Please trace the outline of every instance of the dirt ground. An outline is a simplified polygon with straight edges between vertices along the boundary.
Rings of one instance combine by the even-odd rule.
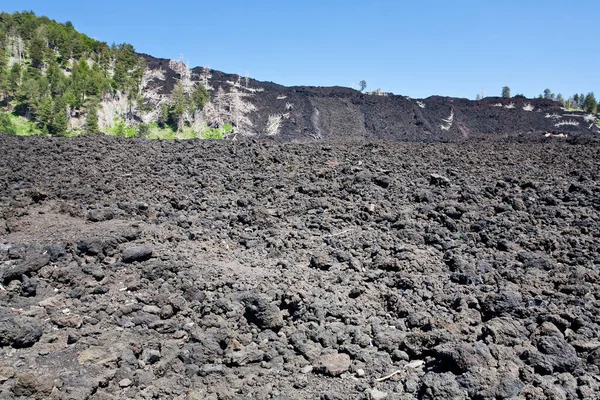
[[[0,399],[19,399],[598,399],[600,388],[600,146],[562,143],[463,143],[291,144],[193,141],[171,142],[119,139],[101,136],[65,139],[37,137],[19,138],[0,134]]]

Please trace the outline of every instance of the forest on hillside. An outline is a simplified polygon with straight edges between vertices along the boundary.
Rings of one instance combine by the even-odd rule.
[[[165,71],[148,69],[144,58],[138,55],[132,45],[127,43],[109,45],[76,31],[71,22],[60,23],[45,17],[36,16],[32,11],[12,14],[0,12],[0,129],[5,133],[67,135],[102,132],[127,137],[142,135],[148,137],[190,137],[221,138],[232,132],[247,132],[252,125],[246,114],[256,109],[246,98],[250,89],[239,78],[227,91],[220,87],[215,90],[210,85],[210,70],[205,68],[197,75],[182,61],[170,61],[169,66],[175,73],[176,82],[170,93],[164,92]]]

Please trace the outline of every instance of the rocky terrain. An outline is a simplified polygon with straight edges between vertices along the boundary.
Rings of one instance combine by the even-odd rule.
[[[600,146],[578,145],[552,138],[545,142],[393,143],[367,144],[182,141],[170,142],[120,139],[102,136],[65,139],[0,135],[0,399],[468,399],[598,399],[600,387]]]
[[[243,129],[243,135],[285,142],[302,142],[320,140],[344,142],[401,141],[442,142],[471,140],[475,139],[500,140],[524,137],[536,141],[552,135],[598,140],[600,133],[600,126],[596,124],[599,116],[579,111],[565,110],[559,102],[546,99],[539,99],[487,97],[476,102],[463,98],[432,96],[425,99],[414,99],[403,95],[365,93],[345,87],[322,87],[304,86],[288,87],[269,82],[263,82],[213,70],[210,75],[209,85],[213,90],[210,95],[215,98],[218,87],[229,93],[235,87],[246,95],[245,99],[257,109],[247,115],[253,126]],[[145,90],[169,95],[179,78],[178,73],[169,67],[169,61],[142,54],[148,66],[149,76],[156,76],[149,71],[161,71],[160,78],[149,79]],[[280,116],[280,124],[275,133],[267,133],[268,118]],[[192,79],[197,80],[203,73],[201,67],[192,70]]]

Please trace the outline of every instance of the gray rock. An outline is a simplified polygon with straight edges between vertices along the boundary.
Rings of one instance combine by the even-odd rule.
[[[322,270],[329,270],[333,266],[333,262],[329,256],[322,254],[318,254],[311,256],[309,267]]]
[[[369,400],[383,400],[387,398],[389,393],[381,391],[375,388],[374,388],[367,391]]]
[[[435,173],[431,173],[429,181],[430,185],[438,186],[441,187],[445,187],[450,186],[450,180],[444,176]]]
[[[118,384],[119,384],[119,386],[123,388],[131,386],[133,382],[132,381],[131,379],[127,378],[120,380]]]
[[[554,372],[572,372],[581,365],[581,361],[577,356],[576,349],[562,338],[555,336],[542,336],[536,340],[537,351],[530,351],[526,352],[525,357],[526,362],[534,368],[536,372],[543,375],[550,374]]]
[[[264,351],[263,351],[257,347],[256,343],[251,343],[250,345],[245,347],[238,351],[235,351],[229,354],[231,364],[237,366],[241,366],[252,363],[256,363],[262,361],[265,355]]]
[[[13,280],[23,280],[23,276],[31,276],[31,274],[38,271],[50,262],[50,256],[42,249],[37,247],[33,247],[28,249],[24,259],[20,260],[19,259],[15,265],[0,266],[0,281],[7,283]]]
[[[28,399],[36,399],[47,398],[52,392],[54,385],[52,380],[37,374],[33,374],[25,373],[27,374],[18,375],[15,380],[15,383],[12,389],[13,393],[17,396],[21,396]]]
[[[461,388],[452,373],[448,372],[440,374],[432,372],[429,372],[422,377],[423,391],[421,398],[431,400],[438,400],[453,399],[458,400],[463,399],[467,399],[467,396]]]
[[[350,367],[351,363],[350,356],[347,354],[326,354],[318,357],[314,370],[331,376],[338,376],[348,371]]]
[[[154,364],[161,360],[161,354],[159,350],[146,348],[143,351],[140,359],[145,363],[148,364]]]
[[[242,297],[242,302],[245,307],[245,313],[244,315],[249,322],[256,324],[259,328],[277,330],[283,326],[283,318],[279,308],[273,303],[263,296],[251,293]]]
[[[15,317],[8,314],[0,313],[0,347],[5,346],[11,346],[17,348],[29,347],[36,343],[41,337],[43,332],[41,322],[35,318],[27,317]]]
[[[126,263],[130,263],[138,261],[143,261],[147,260],[151,258],[153,253],[153,248],[149,245],[141,245],[139,246],[129,247],[125,249],[122,253],[122,261]]]
[[[477,342],[474,344],[461,343],[440,345],[435,348],[435,357],[439,360],[442,367],[446,370],[458,373],[463,373],[469,371],[472,367],[485,368],[493,364],[495,361],[491,354],[487,345],[481,342]]]

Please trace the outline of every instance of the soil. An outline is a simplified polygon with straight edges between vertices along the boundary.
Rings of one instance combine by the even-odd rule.
[[[596,399],[600,391],[600,147],[593,144],[476,141],[463,143],[275,143],[260,141],[217,142],[196,140],[179,142],[129,140],[100,136],[69,138],[0,136],[0,183],[0,399],[464,399]]]

